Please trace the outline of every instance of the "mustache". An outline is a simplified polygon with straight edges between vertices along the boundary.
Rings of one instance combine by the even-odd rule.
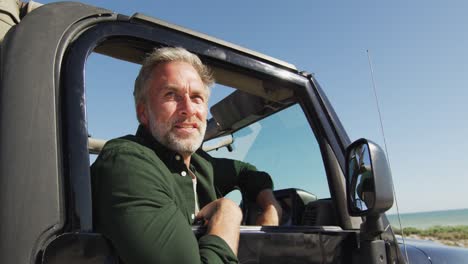
[[[173,127],[177,125],[195,125],[197,129],[198,128],[203,127],[205,124],[206,126],[207,121],[203,121],[199,119],[177,119],[175,120],[170,122],[171,126]]]

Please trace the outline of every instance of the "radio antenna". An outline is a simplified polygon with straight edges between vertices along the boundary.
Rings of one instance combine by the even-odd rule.
[[[368,49],[366,51],[371,74],[372,84],[374,94],[377,108],[379,117],[381,131],[384,143],[384,146],[388,162],[390,165],[390,158],[388,154],[388,150],[384,130],[381,112],[378,98],[377,94],[375,81],[374,78],[374,74],[370,56],[370,53]],[[399,227],[401,231],[401,234],[403,242],[406,259],[408,264],[409,264],[409,260],[406,246],[405,239],[404,231],[402,227],[400,215],[399,210],[398,202],[395,190],[393,180],[392,183],[392,188],[393,194],[395,198],[395,203],[397,212]]]

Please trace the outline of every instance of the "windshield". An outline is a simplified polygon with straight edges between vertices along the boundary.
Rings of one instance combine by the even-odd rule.
[[[302,189],[316,195],[319,199],[324,198],[329,198],[330,194],[321,154],[318,144],[301,108],[298,104],[294,105],[239,130],[233,134],[234,141],[231,152],[225,147],[215,150],[209,152],[211,156],[230,158],[245,161],[254,165],[260,170],[267,171],[274,179],[275,189],[296,188]],[[239,194],[235,194],[230,198],[238,199]]]

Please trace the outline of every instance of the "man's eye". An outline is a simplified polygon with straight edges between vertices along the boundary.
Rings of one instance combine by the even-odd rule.
[[[197,103],[203,103],[205,100],[203,96],[199,95],[194,95],[196,96],[192,96],[192,101],[196,102]]]
[[[175,94],[174,92],[167,92],[166,94],[165,92],[165,97],[172,98],[176,95]]]

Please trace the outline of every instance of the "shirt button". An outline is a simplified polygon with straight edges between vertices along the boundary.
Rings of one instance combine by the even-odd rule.
[[[181,158],[180,155],[175,155],[175,159],[178,161],[182,159]]]
[[[183,171],[179,174],[182,174],[180,175],[185,177],[187,174],[187,172],[186,171]]]
[[[194,216],[196,215],[192,214],[191,215],[192,220],[196,217]]]

